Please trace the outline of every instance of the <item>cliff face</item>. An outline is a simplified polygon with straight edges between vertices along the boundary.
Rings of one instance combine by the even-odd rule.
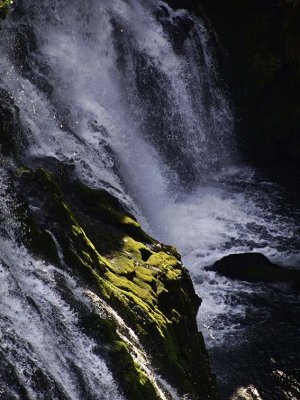
[[[231,74],[234,101],[236,105],[236,125],[237,137],[248,161],[264,166],[297,169],[300,164],[300,99],[299,95],[300,83],[300,30],[300,2],[283,0],[279,1],[271,0],[230,0],[226,2],[221,2],[213,0],[202,0],[201,5],[217,33],[228,55],[228,68]]]

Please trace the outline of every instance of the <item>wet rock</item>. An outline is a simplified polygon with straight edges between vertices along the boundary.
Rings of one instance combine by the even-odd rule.
[[[234,279],[242,280],[250,282],[290,282],[299,287],[300,281],[300,271],[294,270],[273,264],[267,257],[260,253],[241,253],[239,254],[235,254],[229,255],[216,262],[209,269],[229,278]]]
[[[0,87],[0,139],[1,153],[6,156],[8,155],[17,154],[19,150],[18,144],[18,140],[20,127],[19,114],[19,110],[15,104],[13,99],[9,93],[4,89]]]
[[[45,260],[49,260],[60,268],[68,268],[80,283],[114,309],[134,332],[151,359],[152,367],[177,390],[180,395],[188,395],[191,400],[216,398],[215,380],[210,370],[208,357],[202,335],[197,330],[196,317],[201,301],[195,292],[189,274],[180,261],[180,257],[175,248],[160,243],[145,233],[137,221],[118,200],[104,190],[90,188],[75,178],[71,179],[72,170],[53,159],[40,159],[40,163],[47,166],[54,172],[50,173],[46,168],[19,168],[16,174],[19,197],[24,205],[22,222],[30,227],[25,232],[24,243],[33,254]],[[120,333],[119,322],[94,313],[81,316],[82,328],[97,342],[101,337],[102,343],[99,347],[128,399],[154,400],[160,398],[153,383],[138,360],[134,358],[133,351]]]
[[[5,18],[9,10],[9,5],[13,2],[10,0],[0,0],[0,20]]]

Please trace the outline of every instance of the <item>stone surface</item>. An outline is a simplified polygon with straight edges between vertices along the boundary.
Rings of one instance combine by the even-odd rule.
[[[53,172],[43,168],[31,169],[23,167],[16,171],[16,187],[22,207],[19,207],[19,217],[25,227],[22,240],[33,254],[71,272],[80,283],[105,302],[117,312],[129,327],[134,331],[150,358],[153,366],[182,396],[188,394],[191,399],[216,399],[215,381],[210,371],[208,357],[202,336],[197,330],[196,315],[201,301],[195,293],[189,274],[181,262],[180,257],[175,248],[158,242],[143,231],[140,225],[118,200],[103,190],[92,189],[72,177],[72,169],[54,160],[45,159],[43,164],[48,166]],[[96,314],[83,316],[83,328],[94,337],[101,337],[108,349],[106,356],[115,375],[128,399],[146,399],[152,400],[159,398],[151,381],[134,358],[129,345],[119,334],[118,323],[108,318],[101,318]]]
[[[232,279],[237,279],[252,282],[291,282],[297,287],[300,281],[300,275],[299,271],[279,266],[270,262],[270,261],[267,257],[260,253],[242,253],[236,254],[229,255],[216,262],[209,269]]]
[[[8,10],[10,4],[12,4],[12,0],[0,0],[0,19],[2,19],[6,17]]]

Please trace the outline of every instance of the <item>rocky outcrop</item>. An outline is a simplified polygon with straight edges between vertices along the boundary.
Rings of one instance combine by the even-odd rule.
[[[238,254],[229,255],[214,263],[214,265],[209,269],[232,279],[237,279],[252,282],[264,282],[268,283],[275,282],[290,282],[300,287],[300,276],[299,271],[279,266],[271,262],[267,257],[260,253],[242,253]]]
[[[180,257],[175,248],[158,242],[146,234],[132,215],[122,206],[118,200],[105,191],[91,188],[73,178],[72,168],[52,159],[42,161],[49,168],[19,168],[15,175],[15,187],[20,206],[18,210],[20,220],[25,227],[21,239],[36,257],[42,258],[66,270],[78,279],[79,284],[100,298],[114,310],[135,333],[141,346],[147,353],[154,369],[176,389],[181,396],[186,394],[192,399],[214,399],[216,395],[213,376],[210,371],[208,358],[201,333],[197,331],[196,316],[201,301],[195,293],[189,274],[180,261]],[[161,398],[155,385],[134,353],[139,352],[131,347],[130,341],[125,340],[116,319],[94,313],[82,315],[82,325],[86,332],[97,340],[101,339],[102,349],[115,375],[128,399],[145,399],[152,400]]]

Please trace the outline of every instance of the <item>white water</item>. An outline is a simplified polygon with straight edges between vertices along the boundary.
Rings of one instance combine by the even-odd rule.
[[[57,287],[57,279],[66,279],[67,286],[76,293],[76,284],[69,276],[50,266],[31,258],[25,250],[19,248],[11,241],[1,239],[0,274],[1,278],[0,291],[1,296],[0,313],[0,321],[1,359],[13,366],[19,383],[25,388],[30,399],[70,399],[79,400],[83,398],[121,400],[122,398],[104,361],[94,353],[95,344],[80,331],[76,314],[62,298]],[[5,388],[6,383],[4,379],[0,385],[0,393],[14,392],[13,387]],[[88,389],[88,393],[79,386],[80,379]],[[17,386],[17,382],[12,378],[13,384]],[[19,398],[16,389],[15,398]]]
[[[202,269],[211,265],[216,261],[229,254],[251,251],[260,252],[269,257],[272,261],[282,265],[296,268],[300,266],[299,237],[299,229],[300,211],[289,204],[285,192],[274,184],[264,181],[251,169],[232,168],[225,173],[220,174],[215,182],[205,186],[196,187],[192,193],[160,210],[158,218],[160,224],[157,233],[161,238],[177,245],[192,276],[198,293],[204,299],[198,317],[199,325],[206,332],[207,342],[213,346],[220,344],[226,338],[225,331],[229,333],[244,328],[235,324],[235,317],[246,318],[247,302],[237,302],[236,298],[241,293],[253,294],[266,289],[250,284],[234,281],[217,275],[213,272]]]
[[[10,92],[19,108],[24,134],[24,163],[29,164],[32,158],[50,156],[74,165],[77,176],[93,186],[106,188],[128,205],[157,237],[178,247],[193,277],[197,291],[203,300],[199,321],[212,347],[223,341],[225,334],[239,328],[235,323],[235,317],[245,315],[245,305],[235,302],[233,294],[252,292],[256,287],[221,278],[202,269],[228,253],[257,249],[278,262],[299,264],[299,247],[295,237],[298,217],[277,208],[282,196],[276,188],[254,177],[254,172],[230,167],[235,161],[233,119],[216,62],[215,39],[202,21],[182,10],[174,11],[165,2],[150,0],[106,0],[100,1],[16,0],[13,12],[4,24],[0,46],[0,85]],[[76,319],[51,286],[51,268],[46,274],[51,300],[46,309],[61,307],[60,316],[69,315],[66,328],[78,335],[78,363],[82,365],[81,351],[86,340],[76,329]],[[53,352],[53,359],[47,370],[63,389],[73,393],[71,398],[77,399],[71,372]],[[36,268],[35,295],[40,302],[45,288],[39,284],[43,266],[30,260],[26,254],[24,265],[19,270],[18,280],[28,291],[30,286],[27,277]],[[52,351],[51,340],[35,340],[25,334],[26,325],[12,328],[36,349],[37,359],[41,365],[46,362],[45,354]],[[10,302],[22,311],[25,306],[22,300],[9,296],[3,312],[7,317]],[[91,351],[91,370],[87,370],[86,382],[90,382],[95,366],[100,362],[100,370],[106,368],[102,361],[94,358]],[[34,329],[45,334],[45,328],[29,312],[28,318],[34,320]],[[17,253],[14,258],[7,261],[11,269],[19,267]],[[10,283],[8,274],[3,265],[5,291]],[[96,392],[96,386],[106,384],[97,380],[89,386]],[[4,241],[3,246],[8,249],[11,243]],[[8,257],[9,250],[0,257]],[[76,341],[77,337],[71,337],[71,343]]]
[[[59,400],[81,400],[85,398],[100,400],[123,400],[109,370],[104,361],[95,354],[95,343],[81,332],[77,314],[63,298],[62,290],[67,291],[77,300],[86,297],[86,304],[88,299],[84,292],[68,274],[42,261],[35,259],[17,243],[22,230],[21,225],[16,218],[17,205],[10,194],[11,188],[5,171],[1,166],[0,175],[0,209],[1,225],[0,248],[0,360],[0,372],[1,376],[0,389],[0,399],[24,399],[25,394],[32,400],[44,399]],[[92,309],[91,302],[88,307]]]
[[[11,56],[1,58],[0,69],[4,86],[12,92],[17,105],[21,111],[22,122],[29,130],[27,138],[29,142],[28,155],[36,156],[47,155],[74,162],[78,175],[93,185],[106,185],[127,201],[126,188],[148,212],[158,202],[168,197],[165,193],[179,184],[177,175],[184,174],[186,178],[205,179],[207,173],[217,164],[228,160],[227,140],[220,140],[220,123],[229,133],[232,123],[228,106],[216,85],[213,60],[208,49],[209,36],[202,23],[182,12],[174,12],[168,8],[170,22],[182,14],[196,24],[184,44],[183,56],[176,55],[167,36],[153,14],[159,7],[155,2],[118,0],[98,2],[92,0],[83,3],[75,0],[72,5],[57,1],[52,2],[18,1],[16,6],[21,8],[22,18],[8,21],[3,41],[4,53]],[[16,63],[15,52],[19,52],[18,40],[27,36],[33,42],[32,35],[36,38],[38,49]],[[156,87],[154,92],[147,96],[147,90],[156,79]],[[157,131],[150,133],[148,127],[152,121]],[[203,67],[201,79],[197,71],[199,62]],[[213,100],[209,105],[205,96]],[[164,99],[157,105],[157,98]],[[195,176],[188,177],[189,172]]]

